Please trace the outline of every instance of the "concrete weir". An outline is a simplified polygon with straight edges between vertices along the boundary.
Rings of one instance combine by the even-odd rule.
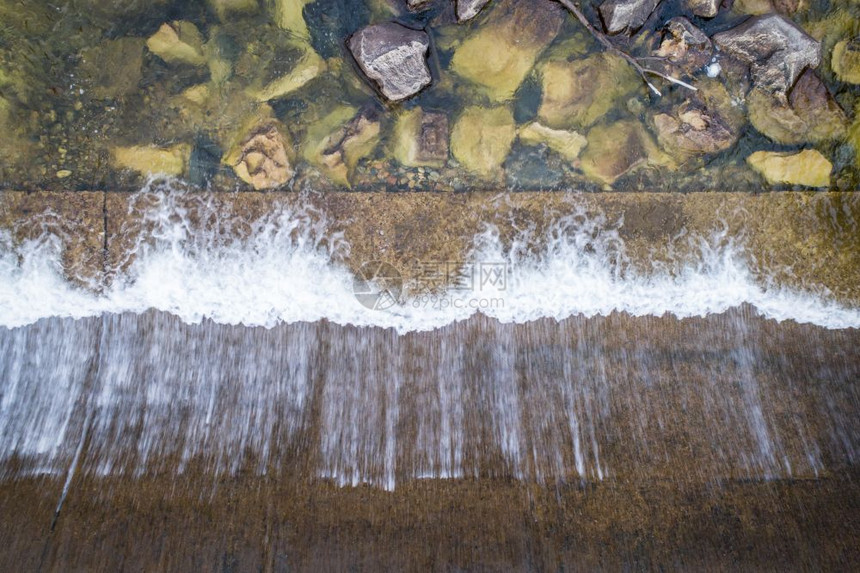
[[[0,193],[0,570],[185,571],[710,569],[855,569],[860,562],[860,250],[857,245],[860,193],[567,194],[563,193],[190,193],[150,189],[139,193]],[[366,304],[366,262],[385,261],[399,273],[392,306]],[[490,293],[462,294],[463,270],[486,263],[504,266]],[[438,308],[440,301],[498,299],[503,307]],[[415,288],[442,264],[454,270],[424,291]]]

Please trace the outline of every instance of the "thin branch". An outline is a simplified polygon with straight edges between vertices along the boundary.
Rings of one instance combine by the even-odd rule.
[[[658,96],[662,96],[660,90],[648,79],[647,74],[655,75],[673,83],[677,84],[697,92],[697,88],[689,84],[678,79],[653,70],[644,68],[634,57],[621,50],[614,45],[607,36],[595,28],[585,16],[583,12],[570,0],[558,0],[564,7],[570,11],[589,32],[594,38],[600,42],[607,51],[627,61],[630,66],[634,68],[648,87]]]

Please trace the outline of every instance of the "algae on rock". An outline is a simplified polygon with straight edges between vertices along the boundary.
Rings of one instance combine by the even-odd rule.
[[[206,63],[203,47],[203,39],[198,29],[193,23],[184,21],[175,21],[162,25],[157,32],[146,41],[146,45],[150,51],[169,63],[184,63],[196,66],[200,66]]]
[[[542,99],[538,112],[538,116],[543,124],[556,129],[577,129],[590,127],[621,102],[624,97],[628,96],[640,87],[640,80],[633,69],[620,57],[606,53],[599,53],[586,58],[569,62],[554,60],[549,61],[540,67],[543,89]]]
[[[352,174],[359,160],[370,154],[377,146],[381,129],[380,123],[367,113],[358,113],[355,108],[348,106],[340,106],[318,121],[309,126],[302,148],[302,155],[307,161],[316,166],[335,183],[350,187]]]
[[[186,173],[191,153],[191,145],[181,143],[167,148],[162,148],[151,146],[116,147],[112,149],[113,164],[117,167],[123,169],[129,169],[145,176],[164,174],[177,177]]]
[[[90,89],[95,97],[101,99],[115,99],[135,92],[142,77],[143,54],[144,42],[142,38],[127,37],[114,40],[107,40],[98,45],[82,51],[78,72],[82,79]]]
[[[497,180],[502,178],[501,167],[510,150],[516,135],[516,129],[512,111],[504,106],[488,108],[473,106],[465,109],[456,121],[451,134],[451,151],[456,160],[467,170],[485,180]]]
[[[807,149],[797,153],[766,151],[759,151],[752,154],[747,158],[747,163],[771,184],[786,184],[818,188],[829,187],[832,168],[832,163],[817,150]]]
[[[573,162],[577,160],[582,150],[588,143],[587,139],[579,133],[574,131],[558,130],[547,127],[537,122],[533,122],[521,128],[518,133],[519,141],[528,144],[544,144],[551,149],[569,161]]]
[[[489,15],[489,21],[471,35],[455,50],[451,63],[451,70],[459,76],[475,84],[494,101],[505,101],[511,99],[514,93],[532,69],[537,59],[558,33],[564,20],[564,16],[559,5],[548,0],[534,0],[530,2],[515,2],[511,0],[494,5]]]
[[[860,37],[850,40],[843,40],[839,42],[834,46],[832,55],[831,64],[832,68],[838,79],[844,82],[855,84],[860,84]]]
[[[676,164],[669,156],[661,152],[643,125],[636,120],[623,120],[608,124],[598,124],[587,133],[588,144],[581,158],[581,167],[586,176],[607,186],[611,186],[618,178],[640,167],[651,165],[674,168]]]
[[[402,112],[397,119],[393,143],[394,156],[402,165],[410,167],[428,166],[433,167],[441,167],[447,162],[449,150],[448,139],[448,119],[445,114],[437,112],[427,112],[418,107]]]

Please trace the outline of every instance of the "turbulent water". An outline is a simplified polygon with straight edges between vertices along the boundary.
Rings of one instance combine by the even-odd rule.
[[[205,230],[168,194],[145,210],[145,233],[115,270],[111,284],[94,289],[71,286],[63,277],[58,238],[47,235],[18,244],[5,237],[0,264],[0,455],[6,475],[179,475],[193,467],[219,476],[240,472],[308,475],[346,485],[368,483],[387,489],[416,478],[510,477],[539,482],[666,477],[677,479],[812,477],[854,465],[860,452],[858,331],[860,310],[835,303],[824,295],[794,291],[753,277],[743,243],[718,230],[707,236],[684,237],[688,252],[645,269],[631,263],[615,223],[579,212],[559,219],[543,240],[525,231],[505,240],[492,226],[475,238],[467,268],[494,271],[444,292],[420,293],[413,284],[381,293],[393,299],[383,308],[369,308],[355,293],[374,285],[357,282],[342,262],[350,247],[316,212],[285,209],[250,223],[226,216],[216,231]]]

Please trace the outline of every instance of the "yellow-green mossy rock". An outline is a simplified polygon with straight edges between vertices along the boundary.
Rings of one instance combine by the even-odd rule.
[[[605,53],[599,53],[584,59],[571,61],[549,61],[540,68],[543,89],[541,103],[537,114],[542,124],[557,129],[578,129],[590,127],[633,92],[641,86],[641,80],[627,62],[619,57]]]
[[[451,71],[477,85],[494,101],[508,101],[535,65],[536,60],[558,33],[566,15],[558,4],[549,0],[532,0],[528,1],[504,0],[495,4],[488,16],[489,20],[465,40],[455,51],[451,63]]]
[[[749,120],[757,130],[777,143],[786,144],[815,143],[826,141],[844,139],[848,121],[844,112],[815,73],[809,69],[802,74],[789,94],[776,93],[760,88],[754,88],[747,97],[747,108]]]
[[[192,22],[178,21],[162,24],[157,32],[146,41],[147,48],[168,63],[184,63],[196,66],[201,66],[207,63],[203,48],[203,39],[197,27]]]
[[[441,167],[446,163],[449,153],[449,131],[448,118],[444,113],[434,112],[426,112],[419,107],[414,109],[402,112],[397,119],[393,144],[393,154],[396,160],[405,166],[414,167],[426,166],[433,167]]]
[[[832,163],[818,151],[809,149],[797,153],[785,152],[761,151],[756,152],[747,157],[747,163],[771,184],[785,184],[819,188],[829,186],[832,169]]]
[[[832,55],[831,65],[834,72],[838,79],[844,82],[855,84],[860,84],[860,37],[850,40],[844,40],[837,43],[834,47]]]
[[[273,189],[287,183],[295,173],[291,163],[293,148],[289,134],[282,124],[275,119],[271,108],[263,106],[256,116],[248,120],[239,131],[242,135],[231,147],[221,162],[232,167],[237,176],[257,190]]]
[[[302,154],[305,159],[316,166],[334,182],[347,187],[351,186],[350,181],[353,171],[359,160],[368,155],[375,149],[379,141],[380,123],[365,113],[356,114],[356,109],[347,105],[337,108],[319,121],[310,125],[302,147]]]
[[[855,153],[855,165],[860,168],[860,104],[858,104],[855,109],[855,119],[848,133],[848,142],[853,146]]]
[[[290,72],[283,76],[272,81],[254,95],[257,100],[263,102],[283,97],[299,89],[325,72],[327,68],[326,62],[308,45],[300,60]]]
[[[259,0],[209,0],[209,3],[222,21],[226,21],[233,14],[251,13],[259,10]]]
[[[137,90],[142,76],[142,69],[144,45],[144,39],[129,37],[105,41],[94,47],[86,49],[81,52],[81,61],[78,67],[78,75],[96,99],[109,99],[118,98]]]
[[[581,169],[589,178],[610,187],[618,178],[643,166],[654,165],[675,168],[674,162],[669,156],[661,152],[643,125],[636,120],[623,120],[611,124],[594,126],[587,134],[588,145],[581,157]]]
[[[516,135],[516,129],[513,115],[510,109],[503,106],[490,108],[474,106],[465,109],[456,121],[451,134],[451,150],[454,157],[465,169],[485,180],[498,180],[502,178],[502,165],[510,150]]]
[[[537,122],[533,122],[520,129],[518,135],[521,142],[528,144],[544,144],[558,154],[572,162],[577,160],[582,150],[588,143],[586,137],[576,131],[558,130],[547,127]]]
[[[144,175],[156,175],[160,174],[174,176],[181,176],[186,172],[192,149],[191,145],[182,143],[166,148],[147,146],[116,147],[112,149],[113,162],[116,167],[124,169],[129,169]]]
[[[273,18],[278,27],[289,32],[295,37],[304,40],[308,40],[310,36],[303,14],[303,7],[313,0],[275,0],[272,2],[273,14]]]

